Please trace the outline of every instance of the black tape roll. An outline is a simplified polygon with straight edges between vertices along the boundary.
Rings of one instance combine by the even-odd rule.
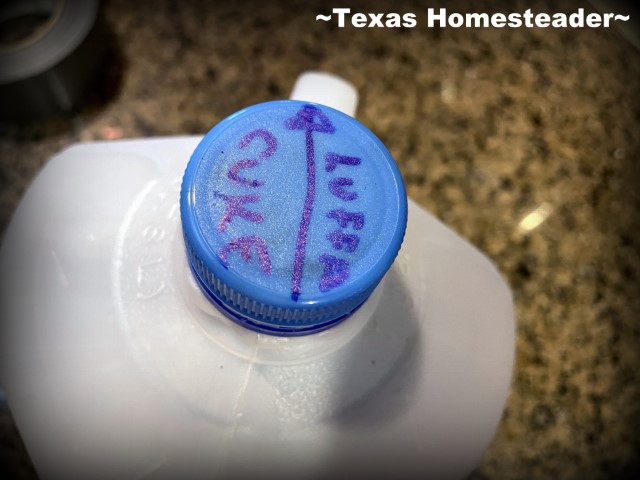
[[[95,0],[12,0],[0,2],[0,121],[26,121],[44,119],[68,112],[78,105],[88,93],[106,51],[103,28],[98,19],[99,2]]]

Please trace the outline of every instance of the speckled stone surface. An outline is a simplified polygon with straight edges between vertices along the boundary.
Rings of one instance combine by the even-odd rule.
[[[21,194],[48,157],[76,141],[203,133],[221,119],[246,105],[287,96],[299,72],[317,68],[342,75],[357,86],[362,96],[358,117],[384,141],[397,160],[411,197],[489,255],[513,288],[517,317],[517,348],[512,389],[499,430],[472,479],[591,479],[632,478],[640,457],[640,97],[640,53],[612,29],[427,29],[423,13],[437,2],[346,2],[354,11],[415,12],[420,17],[416,29],[344,29],[314,20],[316,13],[327,13],[329,5],[300,2],[135,2],[116,0],[105,3],[104,16],[114,35],[117,54],[104,77],[110,95],[101,94],[69,118],[28,127],[0,126],[0,226],[3,232]],[[591,6],[580,2],[503,4],[459,1],[445,4],[450,11],[505,11],[571,12]],[[27,478],[32,476],[6,412],[2,416],[2,469]]]

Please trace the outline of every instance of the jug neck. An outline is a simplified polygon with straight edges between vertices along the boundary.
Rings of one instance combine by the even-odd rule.
[[[348,319],[329,329],[313,334],[295,337],[274,336],[245,328],[229,318],[219,307],[212,302],[202,290],[192,271],[186,258],[184,240],[178,235],[174,250],[174,263],[177,270],[174,274],[177,282],[177,289],[182,300],[190,312],[194,323],[194,327],[199,329],[208,340],[232,354],[254,363],[263,364],[298,364],[312,361],[327,355],[346,345],[360,333],[375,313],[385,286],[384,278],[371,295]]]

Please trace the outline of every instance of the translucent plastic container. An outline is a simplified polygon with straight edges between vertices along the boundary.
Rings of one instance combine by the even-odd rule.
[[[229,478],[330,478],[463,478],[478,464],[497,427],[509,388],[514,352],[514,321],[510,289],[485,256],[409,199],[408,222],[401,250],[388,272],[362,305],[347,306],[347,314],[329,327],[295,336],[272,335],[243,326],[207,296],[187,257],[180,214],[180,191],[186,166],[202,137],[172,137],[74,145],[51,159],[30,187],[11,221],[0,254],[2,336],[0,378],[17,424],[39,475],[43,478]],[[352,87],[336,77],[315,73],[300,77],[292,98],[329,105],[352,116],[358,99]],[[291,289],[294,302],[304,301],[304,292],[298,296],[294,273]],[[353,251],[353,244],[339,243],[340,255]],[[233,170],[238,185],[248,178]],[[242,163],[243,175],[252,172],[248,163]],[[324,281],[323,292],[336,284]]]

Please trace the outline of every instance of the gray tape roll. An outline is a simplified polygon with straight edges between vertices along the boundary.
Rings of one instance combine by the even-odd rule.
[[[0,11],[1,36],[0,49],[0,121],[28,121],[53,117],[70,111],[82,101],[90,89],[106,50],[103,28],[98,20],[98,0],[18,0],[1,2]],[[26,27],[39,19],[44,21],[32,28]]]

